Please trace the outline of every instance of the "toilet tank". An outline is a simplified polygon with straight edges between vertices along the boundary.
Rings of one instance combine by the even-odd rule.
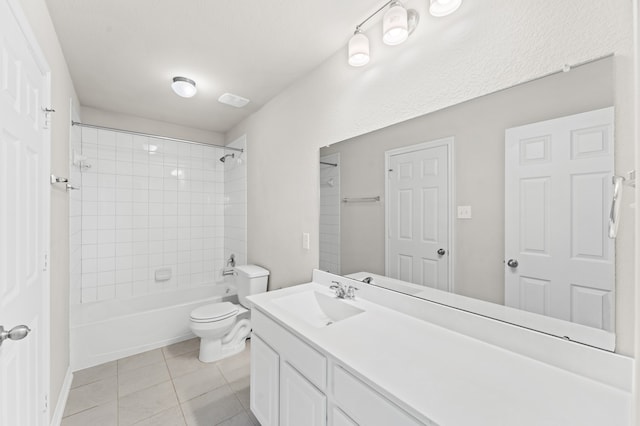
[[[240,265],[233,268],[237,273],[236,280],[238,297],[240,304],[247,308],[250,308],[249,302],[247,301],[246,297],[250,295],[266,292],[268,279],[269,271],[257,265]]]

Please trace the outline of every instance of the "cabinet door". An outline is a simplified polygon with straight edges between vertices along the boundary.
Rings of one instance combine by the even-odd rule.
[[[283,362],[281,368],[280,418],[280,426],[326,426],[326,397],[322,393],[291,366],[287,363]]]
[[[279,355],[254,334],[252,338],[251,347],[250,401],[250,406],[251,410],[262,426],[277,426],[279,414]]]

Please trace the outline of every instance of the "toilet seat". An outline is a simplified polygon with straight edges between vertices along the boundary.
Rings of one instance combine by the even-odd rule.
[[[192,322],[201,323],[214,322],[221,321],[228,318],[235,317],[238,313],[239,310],[238,306],[228,302],[221,302],[202,306],[192,311],[190,317]]]

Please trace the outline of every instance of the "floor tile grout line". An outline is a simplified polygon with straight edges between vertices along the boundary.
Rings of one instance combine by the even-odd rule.
[[[254,425],[254,421],[249,410],[242,402],[245,398],[239,394],[245,389],[236,391],[231,384],[238,381],[238,379],[231,380],[227,375],[234,376],[233,372],[243,369],[250,368],[250,365],[246,365],[245,361],[241,361],[240,365],[228,364],[224,361],[228,358],[214,362],[215,370],[221,376],[222,380],[221,384],[209,390],[191,398],[183,403],[179,399],[175,381],[187,374],[195,372],[204,366],[200,366],[191,372],[174,377],[169,368],[169,360],[182,356],[186,356],[190,354],[197,358],[197,350],[189,351],[169,357],[166,350],[170,345],[161,348],[157,348],[161,351],[161,360],[137,367],[144,368],[153,365],[163,365],[168,374],[168,381],[171,381],[174,396],[185,426],[187,424],[187,420],[183,404],[226,385],[233,395],[234,400],[239,404],[241,410],[233,415],[220,419],[216,419],[217,424],[223,423],[236,416],[243,414],[248,416],[250,423]],[[99,379],[86,383],[80,386],[90,385],[99,381],[115,377],[115,400],[111,400],[104,403],[89,407],[64,417],[70,417],[105,405],[108,403],[115,403],[115,421],[116,425],[123,425],[120,418],[121,400],[134,392],[143,391],[159,384],[155,384],[123,395],[120,388],[120,374],[125,375],[137,369],[130,369],[122,372],[123,366],[121,362],[119,362],[126,358],[115,360],[115,374],[108,375]],[[144,421],[160,413],[156,413],[143,419],[136,420],[136,424]],[[173,407],[170,407],[163,411],[169,410]],[[239,379],[243,381],[243,376]],[[222,365],[228,365],[224,368]]]
[[[181,414],[184,424],[187,425],[187,420],[181,403],[175,385],[174,378],[172,375],[168,365],[166,355],[163,347],[162,353],[166,368],[167,368],[173,389],[175,397],[176,397],[177,404]]]

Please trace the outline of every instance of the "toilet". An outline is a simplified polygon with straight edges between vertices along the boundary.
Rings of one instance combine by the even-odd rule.
[[[266,292],[269,271],[256,265],[241,265],[233,268],[236,276],[237,293],[240,304],[225,302],[214,303],[198,307],[191,312],[190,319],[190,327],[193,333],[200,338],[200,346],[199,359],[203,362],[213,362],[238,353],[244,350],[246,340],[251,330],[250,319],[237,320],[240,315],[248,312],[249,304],[246,298],[250,295]]]

